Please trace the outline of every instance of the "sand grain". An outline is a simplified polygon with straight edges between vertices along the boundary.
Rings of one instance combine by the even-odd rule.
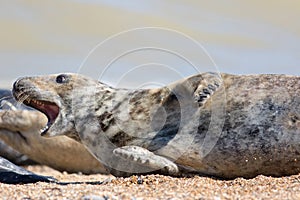
[[[191,178],[175,178],[167,176],[156,175],[142,176],[142,185],[136,175],[128,178],[116,178],[112,176],[102,175],[89,175],[61,173],[47,167],[39,166],[30,166],[26,168],[40,174],[53,176],[63,183],[62,184],[50,183],[42,183],[19,185],[14,185],[0,184],[0,194],[2,199],[93,199],[97,200],[110,199],[212,199],[216,200],[225,199],[300,199],[300,175],[291,176],[279,178],[261,176],[251,179],[238,178],[233,180],[220,180],[212,178],[195,176]]]

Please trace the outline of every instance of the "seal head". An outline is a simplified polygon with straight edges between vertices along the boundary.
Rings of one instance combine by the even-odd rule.
[[[97,96],[102,100],[101,96],[105,96],[105,91],[112,89],[105,84],[81,75],[69,73],[64,73],[62,74],[57,74],[46,76],[26,77],[18,79],[14,84],[13,89],[13,94],[16,100],[45,114],[48,119],[47,125],[41,130],[41,135],[48,137],[60,135],[66,135],[78,141],[80,141],[77,129],[75,123],[77,115],[84,115],[86,118],[86,113],[79,110],[85,110],[80,108],[86,108],[91,109],[87,112],[93,112],[95,108],[92,106],[97,104],[91,97],[97,92]],[[106,87],[106,90],[102,89]]]
[[[38,110],[46,115],[48,119],[46,126],[41,130],[41,136],[48,136],[61,135],[65,133],[71,132],[74,126],[74,121],[72,115],[68,111],[71,104],[70,94],[66,95],[66,93],[71,93],[73,88],[77,81],[69,81],[76,78],[69,74],[62,74],[56,75],[48,76],[46,82],[44,77],[39,82],[39,77],[35,77],[35,85],[32,81],[31,78],[27,77],[19,79],[14,83],[13,90],[14,97],[19,101],[24,103],[26,105],[34,108]],[[57,126],[58,123],[64,126]]]

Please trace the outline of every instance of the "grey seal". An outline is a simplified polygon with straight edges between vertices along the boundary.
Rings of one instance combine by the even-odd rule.
[[[16,99],[44,113],[49,119],[41,134],[48,137],[60,135],[66,135],[84,144],[94,156],[108,168],[113,175],[122,176],[138,173],[159,173],[177,176],[186,173],[195,173],[225,178],[245,177],[249,178],[260,174],[278,176],[300,173],[300,77],[284,75],[233,75],[227,74],[205,73],[192,76],[158,89],[145,89],[131,90],[111,87],[98,81],[80,75],[66,73],[64,74],[21,78],[14,83],[13,93]]]
[[[0,156],[5,158],[14,163],[14,164],[21,165],[34,164],[35,162],[29,159],[28,156],[25,155],[17,151],[10,146],[8,145],[0,138]],[[10,109],[14,109],[18,107],[18,109],[29,109],[29,107],[25,108],[27,106],[22,106],[25,104],[17,104],[13,97],[12,98],[11,90],[4,89],[0,89],[0,111],[3,110]]]
[[[1,157],[0,158],[0,181],[1,183],[12,184],[23,184],[41,182],[56,182],[57,180],[52,177],[47,176],[43,176],[35,174],[25,169],[15,165],[9,161]]]
[[[37,163],[49,166],[60,171],[66,171],[70,173],[74,173],[81,172],[86,174],[101,173],[106,174],[108,173],[104,167],[89,153],[83,145],[65,136],[62,136],[54,138],[45,138],[40,135],[40,130],[47,122],[47,118],[41,113],[35,110],[30,110],[26,107],[17,104],[14,100],[10,99],[12,92],[6,91],[2,93],[4,96],[1,101],[3,109],[0,109],[0,139],[7,145],[17,151],[17,152],[5,149],[0,149],[0,154],[6,155],[9,158],[18,163],[23,164],[32,163],[25,159],[25,161],[22,155],[25,155]],[[8,146],[2,145],[3,148]],[[3,101],[7,101],[4,104]]]

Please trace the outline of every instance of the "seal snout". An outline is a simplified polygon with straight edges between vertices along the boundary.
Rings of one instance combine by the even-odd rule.
[[[18,92],[25,88],[28,84],[28,83],[27,79],[29,78],[20,78],[16,80],[13,85],[13,92]]]
[[[26,77],[24,77],[16,80],[13,85],[12,93],[15,99],[18,101],[24,97],[26,94],[27,98],[30,94],[28,94],[28,91],[32,88],[32,84],[30,78]]]
[[[13,90],[15,91],[19,90],[21,83],[22,85],[21,81],[22,83],[22,78],[20,78],[16,80],[13,85]]]
[[[18,79],[14,82],[13,87],[12,93],[16,100],[18,100],[18,94],[22,93],[22,89],[24,89],[26,84],[24,82],[24,78],[20,78]]]
[[[29,77],[22,77],[18,79],[14,82],[13,87],[13,94],[21,92],[25,89],[31,88],[32,87],[31,78]]]

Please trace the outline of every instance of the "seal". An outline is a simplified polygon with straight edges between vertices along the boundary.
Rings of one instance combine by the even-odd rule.
[[[35,162],[29,159],[28,156],[25,155],[17,151],[10,146],[8,145],[0,138],[0,156],[7,159],[15,164],[20,165],[25,165],[34,164]],[[19,109],[24,109],[22,108],[21,108],[23,104],[21,104],[17,105],[16,102],[12,96],[11,91],[6,89],[0,89],[0,110],[13,109],[14,109],[17,107],[19,107]]]
[[[0,140],[0,157],[7,159],[15,164],[20,165],[26,165],[35,164],[37,163],[29,159],[26,155],[22,154],[11,147],[4,142],[5,141]]]
[[[42,112],[48,117],[48,123],[40,133],[44,136],[66,135],[84,144],[94,156],[107,167],[113,175],[122,176],[138,173],[160,173],[176,176],[186,173],[195,173],[229,179],[239,177],[250,178],[260,174],[278,176],[300,173],[300,77],[285,75],[233,75],[227,74],[205,73],[189,77],[158,89],[145,89],[131,90],[111,87],[98,81],[80,75],[66,73],[62,74],[20,78],[14,83],[13,92],[15,98],[25,104]]]
[[[60,171],[65,171],[71,173],[76,173],[81,172],[85,174],[90,174],[99,173],[106,174],[108,173],[104,167],[89,153],[83,145],[67,137],[63,136],[55,138],[45,138],[40,135],[40,129],[45,125],[47,120],[43,114],[37,111],[21,110],[15,111],[11,110],[0,111],[0,139],[4,141],[8,145],[22,154],[26,155],[32,160],[40,164],[48,166]],[[89,165],[84,164],[89,162]]]
[[[108,173],[104,167],[89,153],[83,145],[65,136],[62,136],[54,138],[45,138],[40,135],[40,129],[44,127],[47,122],[47,118],[40,112],[33,110],[29,110],[23,106],[14,106],[17,102],[9,100],[10,105],[9,110],[0,109],[0,139],[19,153],[19,154],[13,154],[10,152],[9,158],[13,158],[14,161],[24,163],[24,159],[20,159],[20,155],[26,155],[32,160],[40,164],[46,165],[60,171],[66,171],[70,173],[74,173],[81,172],[85,174],[101,173],[106,174]],[[2,102],[8,100],[10,95],[6,92],[5,100],[1,101]],[[1,150],[0,154],[5,154],[8,149],[0,149]],[[89,162],[89,166],[85,164]],[[12,157],[15,155],[16,158]]]
[[[0,181],[1,183],[12,184],[23,184],[41,182],[57,182],[57,180],[52,177],[38,175],[26,170],[25,169],[15,165],[7,160],[1,157],[0,158]]]

